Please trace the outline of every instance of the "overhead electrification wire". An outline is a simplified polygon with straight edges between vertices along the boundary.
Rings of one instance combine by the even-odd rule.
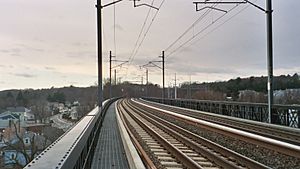
[[[150,14],[150,12],[152,8],[149,8],[148,12],[147,13],[146,17],[144,21],[141,29],[139,33],[138,37],[136,41],[133,49],[131,54],[129,58],[129,60],[131,60],[134,54],[137,47],[139,41],[142,34],[142,32],[143,32],[145,27]],[[153,0],[151,4],[152,5],[153,5],[155,0]]]
[[[153,23],[157,16],[159,11],[160,11],[160,9],[164,3],[165,1],[166,0],[162,0],[161,4],[159,5],[158,9],[152,19],[148,27],[147,28],[146,32],[145,32],[143,37],[136,50],[131,59],[131,61],[132,61],[138,52],[146,37]]]
[[[164,50],[165,52],[167,51],[173,46],[192,29],[194,29],[195,24],[196,25],[204,19],[212,10],[211,8],[209,9],[208,9],[199,17],[198,18],[198,19],[193,22],[191,26],[186,29],[177,39]],[[215,7],[219,4],[212,4],[211,7]],[[153,60],[157,59],[155,58],[151,59]],[[217,2],[221,1],[223,0],[219,0]]]
[[[182,33],[176,40],[165,49],[165,52],[169,50],[172,47],[182,38],[192,29],[201,21],[214,9],[210,8],[206,10],[195,22]],[[211,7],[215,7],[219,4],[212,4]],[[221,0],[217,1],[219,2]]]
[[[137,54],[139,50],[147,35],[156,17],[157,17],[158,13],[160,10],[165,1],[166,0],[162,0],[162,1],[159,6],[158,9],[151,20],[149,25],[146,30],[143,37],[138,46],[136,50],[133,50],[133,54],[130,56],[128,65],[130,65],[134,59],[134,58]],[[127,78],[128,71],[126,71],[126,76]],[[153,0],[152,3],[155,3],[153,1],[155,0]],[[152,9],[148,10],[151,11],[151,10]],[[154,4],[150,4],[152,5]],[[148,13],[150,13],[149,11]],[[141,32],[140,34],[142,34]]]
[[[153,8],[149,8],[149,9],[145,18],[141,29],[139,33],[138,37],[136,41],[133,49],[130,56],[129,55],[128,61],[129,61],[128,65],[130,65],[132,60],[133,60],[134,55],[138,45],[139,39],[140,41],[141,36],[144,31],[144,29],[148,20],[148,19],[150,15],[151,9]],[[155,0],[152,0],[151,6],[153,6]],[[126,71],[126,76],[127,78],[128,69]]]
[[[213,9],[209,9],[205,11],[206,12],[202,14],[191,26],[187,28],[188,29],[184,31],[174,42],[165,49],[166,52],[168,50],[173,46],[185,35],[192,29],[193,29],[195,25],[196,25],[204,19],[212,10]],[[215,7],[219,4],[212,4],[211,7]],[[218,2],[221,1],[223,0],[218,0]]]
[[[116,4],[114,4],[113,7],[113,19],[114,25],[113,29],[114,37],[114,56],[118,55],[117,54],[116,45]],[[115,0],[112,1],[115,2]]]
[[[166,56],[170,58],[170,56],[183,47],[188,43],[191,41],[206,30],[216,23],[229,13],[237,7],[240,5],[238,4],[236,5],[230,9],[229,9],[227,13],[225,13],[220,16],[213,22],[208,25],[199,31],[193,36],[191,37],[186,41],[180,45],[180,46],[173,50],[168,54]]]
[[[105,24],[104,23],[102,27],[104,28],[102,28],[103,40],[104,46],[103,44],[104,50],[107,54],[108,52],[108,47],[107,38],[105,30],[106,30]]]
[[[244,11],[249,7],[252,5],[249,4],[243,8],[233,15],[227,19],[223,22],[221,23],[213,29],[205,34],[195,41],[189,45],[187,47],[191,46],[198,42],[205,37],[211,33],[215,31],[222,26],[228,22],[236,16]],[[258,1],[257,0],[255,1],[254,2],[254,3]]]

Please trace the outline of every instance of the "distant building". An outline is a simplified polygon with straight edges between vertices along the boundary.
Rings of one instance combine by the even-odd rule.
[[[79,117],[77,109],[77,107],[72,107],[70,111],[70,116],[72,120],[77,120]]]
[[[299,106],[300,102],[300,89],[286,89],[284,90],[278,90],[274,91],[274,103],[279,104],[298,104]]]
[[[64,111],[65,109],[65,107],[63,103],[59,103],[58,108],[60,112]]]
[[[73,104],[73,106],[80,106],[80,105],[79,101],[74,101]]]
[[[65,107],[71,108],[70,107],[72,106],[71,102],[67,101],[65,103]]]
[[[25,157],[22,153],[15,150],[4,150],[2,153],[3,158],[2,156],[3,163],[5,167],[10,168],[14,167],[17,162],[22,165],[24,166],[26,165],[26,161]],[[27,154],[29,154],[32,152],[28,150],[27,149]]]
[[[14,121],[14,123],[19,122],[22,127],[24,127],[28,124],[36,123],[35,122],[35,118],[34,114],[31,113],[31,110],[24,107],[20,107],[12,108],[14,107],[10,107],[6,109],[8,110],[0,114],[0,129],[3,129],[9,127]]]
[[[18,138],[14,131],[10,133],[10,137],[1,137],[2,139],[0,146],[1,145],[0,150],[1,148],[1,159],[3,164],[7,167],[14,167],[17,163],[23,165],[23,166],[27,164],[28,162],[23,154],[26,150],[26,154],[31,155],[31,153],[35,153],[35,155],[36,155],[41,152],[44,148],[51,144],[51,141],[46,139],[44,136],[28,131],[22,130],[21,129],[20,134],[18,131],[18,136],[22,138],[22,141]],[[24,142],[25,147],[25,151],[22,147],[20,143],[22,143],[20,141]],[[33,150],[32,147],[38,148],[34,150]],[[32,146],[32,143],[34,143],[34,146]],[[34,142],[31,141],[34,139]],[[9,145],[13,145],[14,146],[9,146]],[[16,147],[15,149],[12,147]]]

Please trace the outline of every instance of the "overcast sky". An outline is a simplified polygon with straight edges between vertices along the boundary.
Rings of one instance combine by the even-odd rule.
[[[125,65],[117,70],[117,76],[123,80],[133,81],[140,80],[145,70],[138,67],[152,60],[158,60],[162,50],[166,50],[166,85],[173,84],[174,73],[178,74],[179,82],[189,81],[190,76],[192,81],[202,82],[206,81],[227,80],[232,78],[267,75],[266,54],[266,28],[264,12],[252,6],[246,5],[226,5],[220,5],[216,7],[229,12],[211,11],[204,10],[196,12],[193,1],[181,0],[165,0],[158,12],[145,6],[134,8],[132,1],[125,0],[115,5],[103,9],[103,38],[104,76],[108,78],[108,51],[112,50],[118,60],[131,60],[130,64]],[[71,85],[78,86],[87,86],[94,85],[97,80],[96,15],[95,0],[0,0],[0,90],[13,89],[58,87]],[[300,73],[300,62],[300,41],[300,0],[273,0],[274,12],[273,16],[274,54],[274,75]],[[149,80],[153,83],[161,84],[161,69],[149,67]],[[167,48],[199,18],[205,15],[189,32],[170,48]],[[156,7],[160,6],[163,0],[140,0],[137,4],[143,3],[152,4]],[[252,0],[259,5],[265,8],[265,0]],[[137,42],[138,36],[144,23],[145,28]],[[188,43],[184,44],[190,37],[195,37]],[[103,0],[103,5],[112,1]],[[150,9],[148,20],[144,21]],[[135,45],[139,46],[138,51],[134,50]],[[172,53],[177,48],[176,52]]]

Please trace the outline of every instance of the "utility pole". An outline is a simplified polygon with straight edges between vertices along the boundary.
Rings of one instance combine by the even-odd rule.
[[[163,80],[162,89],[162,101],[164,104],[165,92],[165,56],[164,51],[162,51],[162,55],[158,57],[162,58],[162,60],[158,61],[150,61],[146,64],[142,66],[140,66],[140,68],[143,67],[156,67],[162,70],[162,82]],[[154,63],[157,62],[161,62],[162,64],[162,66],[161,67]],[[147,79],[148,77],[148,69],[147,71]]]
[[[191,75],[189,75],[189,81],[188,94],[188,98],[191,99]]]
[[[98,59],[98,105],[101,110],[102,108],[103,97],[102,80],[103,77],[102,72],[102,8],[107,7],[109,6],[117,3],[122,1],[124,0],[120,0],[114,1],[110,3],[106,4],[102,6],[101,1],[102,0],[97,0],[97,4],[95,6],[97,9],[97,36],[98,36],[97,40],[97,44],[98,52],[97,51]]]
[[[273,9],[272,8],[272,0],[266,0],[266,9],[257,5],[253,3],[248,0],[234,1],[222,1],[224,2],[218,1],[212,1],[204,0],[204,2],[193,2],[196,6],[196,11],[200,11],[208,8],[220,11],[227,12],[227,11],[216,8],[215,8],[208,6],[199,9],[198,5],[201,4],[245,4],[247,3],[253,6],[266,13],[266,22],[267,42],[267,63],[268,81],[267,85],[268,95],[268,122],[272,124],[272,117],[273,97],[273,47],[272,18]]]
[[[268,57],[267,61],[268,67],[268,105],[268,114],[269,118],[268,122],[271,123],[272,123],[272,115],[273,97],[273,48],[272,25],[272,11],[273,13],[272,6],[272,0],[267,0],[266,5],[266,11],[265,11],[267,15],[266,17],[267,21],[267,53]]]
[[[146,97],[148,97],[148,69],[146,67]]]
[[[148,79],[149,81],[148,76],[148,70],[147,65],[148,67],[150,63],[140,66],[140,70],[141,68],[145,68],[146,72],[145,71],[146,75],[146,90],[145,88],[146,97],[148,97]]]
[[[168,95],[167,95],[169,100],[170,96],[170,85],[168,85],[168,87],[167,91]]]
[[[141,85],[143,85],[143,76],[141,76]]]
[[[103,76],[102,73],[102,8],[104,8],[120,2],[124,0],[117,0],[106,4],[102,6],[101,1],[102,0],[97,0],[97,4],[95,6],[97,9],[97,37],[98,35],[97,42],[97,46],[98,50],[97,54],[98,62],[98,107],[102,109],[103,96],[102,81]],[[137,6],[136,1],[138,0],[134,0],[134,7],[145,6],[149,6],[147,7],[153,8],[158,10],[159,9],[155,7],[148,4],[138,4]]]
[[[115,85],[117,85],[117,76],[116,73],[117,75],[116,69],[114,69],[114,73]]]
[[[177,81],[176,76],[176,72],[175,74],[175,82],[174,95],[174,99],[177,99],[177,90],[176,79]]]
[[[162,89],[163,87],[162,92],[162,99],[164,104],[165,94],[165,58],[164,51],[162,51],[162,56],[160,56],[162,59],[162,74],[163,78],[162,76],[163,84]]]
[[[103,92],[102,89],[102,9],[101,0],[97,0],[96,9],[97,7],[97,26],[98,44],[98,107],[102,109]]]
[[[112,74],[111,70],[112,72],[112,59],[113,55],[112,57],[112,51],[110,51],[109,54],[109,98],[112,98],[112,78],[111,75],[112,77],[111,73]]]
[[[141,88],[141,95],[140,95],[142,98],[144,89],[143,86],[143,74],[141,77],[141,86],[140,84]]]
[[[111,50],[110,52],[110,79],[109,77],[110,81],[110,86],[109,90],[110,98],[112,98],[112,84],[111,80],[112,82],[112,76],[111,78],[112,74],[112,69],[114,69],[114,74],[115,86],[117,83],[117,77],[116,72],[117,74],[116,69],[118,67],[120,67],[124,64],[128,62],[129,61],[124,61],[118,60],[114,59],[116,60],[112,60],[112,57],[116,57],[117,56],[112,56]],[[112,67],[112,61],[117,62],[121,62],[121,63]]]

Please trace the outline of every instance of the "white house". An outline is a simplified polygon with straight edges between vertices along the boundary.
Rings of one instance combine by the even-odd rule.
[[[70,111],[70,116],[72,120],[77,120],[79,117],[77,110],[77,107],[72,107]]]
[[[51,141],[46,139],[44,136],[36,134],[36,133],[24,131],[26,132],[19,135],[22,139],[22,141],[25,145],[26,150],[26,154],[31,155],[32,151],[31,147],[32,141],[30,141],[34,139],[34,145],[37,149],[38,152],[34,155],[36,155],[41,152],[44,148],[51,144]],[[13,167],[16,163],[17,162],[22,165],[26,165],[27,162],[24,155],[20,152],[24,152],[24,150],[18,149],[13,149],[12,147],[5,145],[8,143],[4,143],[5,147],[4,145],[1,149],[2,153],[1,152],[3,162],[6,167]],[[5,141],[10,143],[8,144],[15,145],[19,144],[20,140],[15,135],[15,137],[8,141],[9,140]]]
[[[31,113],[31,110],[24,107],[20,107],[12,108],[11,107],[6,109],[8,110],[0,114],[0,129],[3,129],[9,127],[12,123],[13,122],[15,123],[19,121],[21,126],[23,127],[31,123],[35,123],[35,118],[34,114]]]

